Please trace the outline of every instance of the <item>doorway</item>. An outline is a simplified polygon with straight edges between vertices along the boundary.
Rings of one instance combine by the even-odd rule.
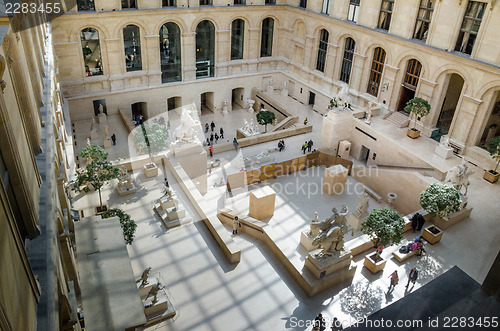
[[[461,96],[464,83],[463,78],[459,75],[454,73],[447,76],[447,81],[448,85],[446,91],[445,97],[444,97],[441,109],[436,125],[437,130],[434,131],[437,132],[432,135],[433,139],[439,142],[442,136],[448,134],[455,112],[457,106]]]
[[[236,88],[232,90],[232,98],[231,96],[232,109],[239,108],[243,109],[244,108],[244,104],[243,100],[244,96],[244,88]]]
[[[294,97],[294,93],[295,83],[291,80],[289,80],[288,85],[288,96],[293,98]]]
[[[397,111],[402,112],[407,115],[409,114],[403,111],[408,101],[415,97],[415,92],[417,88],[421,71],[422,65],[418,60],[414,59],[410,59],[408,62],[403,80],[402,87],[400,91],[400,95],[397,107]]]
[[[174,110],[181,107],[182,105],[182,98],[178,96],[176,97],[172,97],[167,99],[167,110],[169,111]]]
[[[105,99],[102,99],[98,100],[93,100],[93,104],[94,114],[96,116],[98,116],[100,112],[99,108],[101,104],[103,108],[103,113],[107,115],[107,110],[106,103]]]
[[[142,120],[143,122],[148,119],[147,114],[147,103],[145,102],[138,102],[131,105],[132,113],[132,120],[136,120],[138,116],[142,116],[143,118]]]
[[[315,102],[315,98],[316,94],[310,91],[309,92],[309,98],[308,105],[310,105],[314,106]]]
[[[360,161],[366,163],[368,162],[368,160],[370,153],[370,149],[363,145],[362,144],[360,156]]]
[[[214,92],[206,92],[201,94],[201,111],[202,115],[204,112],[214,112]]]

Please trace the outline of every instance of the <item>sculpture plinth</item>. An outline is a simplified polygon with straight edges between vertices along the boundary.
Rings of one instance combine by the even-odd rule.
[[[346,249],[336,252],[331,256],[320,258],[319,256],[323,253],[320,248],[309,253],[305,261],[305,267],[314,274],[317,279],[323,278],[331,274],[338,272],[339,282],[345,279],[352,278],[354,275],[355,268],[351,268],[352,256],[350,250]]]
[[[343,193],[347,179],[348,173],[347,169],[341,165],[336,165],[325,169],[325,174],[323,184],[323,191],[328,194],[331,195],[339,194]]]
[[[434,153],[440,157],[446,159],[450,158],[453,154],[453,148],[444,146],[440,144],[438,144],[435,149]]]
[[[301,232],[300,243],[307,251],[311,251],[317,249],[318,249],[319,245],[317,244],[313,244],[313,243],[315,236],[311,236],[310,233],[310,231],[306,230]]]
[[[107,115],[104,113],[100,113],[98,116],[98,122],[102,124],[107,124]]]
[[[276,193],[270,186],[266,186],[252,191],[251,190],[250,195],[249,216],[259,220],[261,220],[268,217],[272,217],[274,214],[275,203]]]
[[[361,227],[361,225],[366,219],[368,215],[363,215],[361,216],[357,213],[351,213],[348,218],[348,225],[352,227],[354,230],[359,231]]]

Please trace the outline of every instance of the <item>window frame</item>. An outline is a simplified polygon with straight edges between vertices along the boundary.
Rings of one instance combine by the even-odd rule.
[[[261,40],[260,57],[272,57],[274,38],[274,19],[270,17],[264,18],[261,24]],[[267,27],[264,26],[265,22],[269,22],[273,23],[271,24]],[[265,33],[267,32],[266,37],[268,38],[264,38],[264,33]],[[267,45],[265,45],[265,44],[267,40]]]
[[[300,0],[299,3],[299,7],[302,8],[307,9],[307,0]]]
[[[99,30],[93,27],[89,26],[80,30],[80,42],[82,49],[82,57],[85,70],[86,74],[87,77],[96,76],[100,76],[104,75],[103,60],[102,48],[100,42],[100,35]],[[97,31],[97,44],[99,48],[99,61],[94,62],[98,62],[98,66],[100,70],[93,74],[89,67],[89,70],[85,69],[89,66],[87,64],[86,57],[88,55],[94,55],[94,53],[97,47],[90,53],[86,55],[85,55],[83,50],[84,48],[88,48],[88,41],[90,40],[85,39],[84,41],[83,37],[85,32],[89,32],[91,31],[86,31],[85,30],[93,29],[96,33]],[[87,43],[84,47],[83,43],[85,40]],[[99,64],[100,61],[100,66]]]
[[[360,1],[361,0],[350,0],[349,5],[347,20],[351,21],[352,22],[357,23],[359,13]]]
[[[488,3],[480,1],[469,1],[463,18],[457,38],[457,41],[454,50],[459,52],[465,54],[471,55],[472,54],[477,36],[481,27],[482,20],[486,11],[486,8]],[[475,9],[479,9],[474,13],[470,13],[475,8],[471,8],[475,5],[479,6]],[[471,28],[469,29],[464,28],[464,25],[468,25],[468,23],[471,23]],[[473,30],[477,23],[477,31]],[[480,14],[480,18],[475,17],[478,14]],[[469,16],[471,14],[474,16]]]
[[[328,48],[329,32],[325,29],[321,29],[320,32],[318,48],[317,54],[316,69],[317,70],[324,73],[325,68],[326,64],[326,60]]]
[[[378,22],[377,27],[379,29],[389,31],[392,18],[393,7],[394,5],[395,0],[382,0],[380,10]],[[388,4],[387,5],[388,8],[384,8],[384,4]]]
[[[177,7],[177,0],[162,0],[162,8],[169,7]],[[167,4],[164,3],[166,2]]]
[[[414,39],[425,41],[427,40],[429,30],[432,19],[432,15],[434,10],[432,0],[420,0],[419,8],[418,9],[417,14],[414,31],[412,35]],[[421,23],[419,28],[419,22]]]
[[[244,53],[244,48],[245,22],[242,18],[237,18],[232,21],[231,26],[231,35],[230,60],[239,60],[243,59]],[[235,31],[235,23],[240,22],[243,24],[238,28],[237,26]],[[240,31],[241,33],[237,36],[239,37],[235,37],[234,33],[236,31]],[[234,47],[237,40],[240,44],[236,46],[238,46],[239,47]],[[234,54],[236,53],[235,49],[237,49],[238,54]]]
[[[138,9],[138,0],[121,0],[121,6],[122,10],[125,9]],[[127,7],[124,7],[124,2],[126,2]],[[134,6],[131,6],[132,5]]]
[[[348,84],[349,84],[351,74],[352,70],[352,66],[354,58],[355,49],[356,43],[354,39],[350,37],[345,38],[344,49],[343,60],[342,62],[339,79],[344,82]],[[345,68],[349,68],[346,71]]]
[[[170,21],[171,22],[166,22],[160,26],[159,34],[160,62],[161,80],[162,84],[181,81],[183,76],[182,69],[182,51],[181,30],[178,24],[174,22]],[[167,35],[167,39],[169,44],[173,41],[175,49],[175,53],[171,53],[166,51],[162,37],[166,36],[161,32],[164,27],[170,32]],[[162,65],[162,53],[164,58],[163,60],[168,61],[165,67],[165,71]],[[171,59],[174,59],[173,64],[169,64]],[[178,58],[178,63],[174,61]],[[171,32],[172,29],[175,29],[175,31]]]
[[[141,34],[140,27],[134,24],[128,24],[122,28],[123,43],[124,49],[124,55],[125,66],[126,72],[130,72],[143,70],[142,65],[142,55],[141,38]],[[133,48],[138,46],[139,50],[138,55],[139,53],[139,66],[136,67],[134,63],[131,68],[127,67],[127,47],[125,37],[125,29],[130,27],[130,28],[134,27],[137,29],[138,35],[138,41],[139,45],[134,45],[133,44]],[[133,59],[129,61],[133,61],[134,57]]]
[[[367,88],[367,93],[377,97],[379,91],[381,79],[382,77],[385,63],[386,53],[384,49],[380,47],[376,47],[373,52],[372,63],[370,69],[370,74],[368,83]]]

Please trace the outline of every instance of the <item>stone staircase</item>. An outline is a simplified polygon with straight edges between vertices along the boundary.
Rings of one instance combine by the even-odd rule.
[[[389,120],[387,121],[391,122],[398,126],[399,128],[408,127],[410,120],[409,116],[407,116],[399,112],[395,111],[396,112],[393,112],[384,119]]]

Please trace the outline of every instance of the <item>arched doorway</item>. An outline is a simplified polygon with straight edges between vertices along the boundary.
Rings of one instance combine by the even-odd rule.
[[[500,89],[494,93],[494,97],[489,107],[489,115],[484,127],[484,129],[477,146],[488,150],[491,139],[500,136]]]
[[[201,114],[206,114],[209,112],[214,112],[214,92],[206,92],[201,94]]]
[[[236,88],[232,90],[232,101],[231,99],[232,105],[232,109],[239,108],[244,108],[244,103],[243,99],[244,93],[244,88]]]
[[[404,111],[405,106],[408,101],[414,98],[416,89],[418,84],[422,66],[420,62],[416,59],[412,59],[408,61],[406,70],[403,81],[397,108],[398,111]]]
[[[167,110],[169,111],[174,110],[181,107],[182,105],[182,98],[179,96],[175,96],[177,97],[171,97],[167,99]]]
[[[148,119],[147,108],[147,103],[145,102],[138,102],[131,104],[132,114],[132,120],[137,121],[137,118],[141,116],[142,116],[142,122],[143,122]],[[140,124],[142,123],[138,123],[136,124]]]
[[[199,23],[196,28],[196,79],[214,77],[215,49],[215,29],[214,25],[211,21],[205,20]]]
[[[444,97],[439,116],[436,125],[437,130],[433,133],[432,138],[435,140],[440,141],[441,136],[448,134],[455,112],[456,108],[461,96],[464,83],[463,78],[459,75],[454,73],[447,76],[447,84],[446,93]]]

